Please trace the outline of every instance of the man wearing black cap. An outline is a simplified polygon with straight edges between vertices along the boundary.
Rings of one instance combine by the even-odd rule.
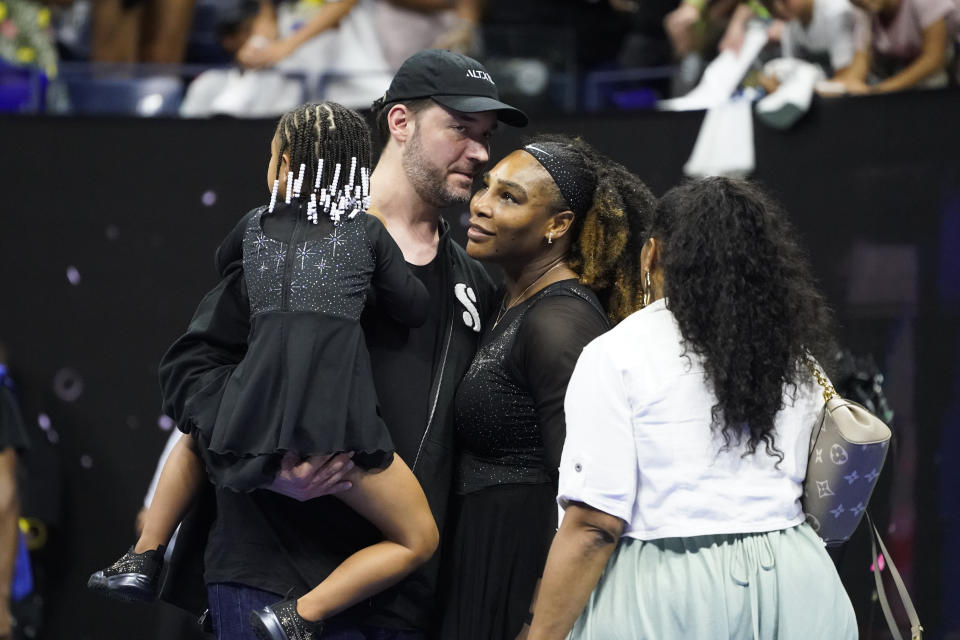
[[[408,331],[377,311],[374,300],[363,318],[381,410],[401,457],[409,462],[425,492],[442,535],[452,479],[453,407],[455,390],[473,357],[483,323],[496,303],[493,284],[483,267],[450,238],[448,226],[439,213],[442,207],[469,202],[472,184],[489,160],[489,140],[499,120],[514,126],[524,126],[528,120],[522,112],[499,101],[496,85],[482,65],[469,57],[440,50],[426,50],[412,56],[401,66],[385,95],[373,105],[376,144],[381,148],[381,156],[371,176],[372,214],[379,216],[397,242],[413,272],[424,282],[431,294],[431,315],[422,327]],[[427,630],[436,623],[439,616],[434,604],[439,553],[429,564],[397,586],[371,599],[375,610],[364,617],[367,624],[383,627]],[[359,519],[351,513],[343,519],[356,525]],[[360,522],[361,528],[379,536],[366,522]]]
[[[381,218],[413,270],[431,293],[431,315],[423,326],[414,330],[398,326],[378,311],[373,291],[363,318],[382,413],[399,454],[412,468],[425,493],[442,534],[452,479],[453,403],[456,387],[473,357],[484,319],[495,304],[493,285],[483,268],[450,239],[448,227],[440,214],[442,207],[469,201],[472,182],[489,159],[489,140],[498,120],[520,127],[527,123],[525,114],[499,101],[496,86],[482,65],[469,57],[433,49],[415,54],[402,65],[385,95],[373,105],[383,153],[371,177],[371,213]],[[251,610],[310,590],[357,550],[382,539],[378,530],[328,493],[338,489],[345,460],[343,455],[331,459],[317,457],[280,473],[273,492],[217,492],[215,524],[209,521],[210,506],[195,508],[184,524],[162,597],[187,608],[203,608],[204,599],[191,599],[180,586],[202,567],[208,584],[209,606],[219,638],[233,640],[250,631],[247,621]],[[434,601],[438,557],[394,587],[325,621],[324,640],[417,640],[427,637],[440,618]],[[219,362],[218,345],[208,344],[210,352],[196,362]],[[196,554],[201,552],[209,530],[209,541],[201,563]]]

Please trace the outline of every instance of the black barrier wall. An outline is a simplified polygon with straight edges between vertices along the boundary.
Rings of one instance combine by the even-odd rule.
[[[160,414],[156,366],[162,351],[186,326],[197,300],[215,283],[212,251],[242,213],[268,200],[265,174],[273,122],[224,120],[197,121],[0,118],[0,340],[7,345],[35,446],[26,463],[24,512],[45,535],[34,552],[39,590],[44,594],[42,638],[152,638],[158,621],[157,608],[103,602],[82,588],[89,572],[111,561],[134,540],[133,523],[170,425]],[[950,458],[960,443],[960,152],[960,92],[931,92],[818,103],[796,129],[781,133],[756,125],[757,177],[781,198],[804,237],[817,273],[837,314],[843,343],[859,353],[871,353],[886,374],[886,391],[896,415],[897,448],[888,465],[890,492],[875,509],[886,517],[886,536],[897,561],[908,576],[920,613],[933,637],[960,632],[960,557],[950,549],[960,541],[960,471]],[[530,130],[578,133],[639,174],[658,195],[680,180],[703,114],[646,113],[540,120]],[[884,637],[881,614],[869,602],[869,552],[856,540],[840,565],[866,637]],[[523,133],[504,127],[494,142],[494,160],[517,146]],[[461,239],[460,210],[449,215]]]

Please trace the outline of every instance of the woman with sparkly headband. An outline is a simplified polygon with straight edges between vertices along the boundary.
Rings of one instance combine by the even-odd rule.
[[[444,561],[449,582],[441,638],[460,640],[514,639],[523,627],[557,522],[557,471],[565,434],[563,400],[569,378],[582,347],[639,307],[640,275],[638,259],[654,197],[639,179],[579,139],[549,136],[538,138],[506,157],[484,176],[484,185],[471,200],[467,250],[472,257],[501,266],[505,276],[503,300],[496,314],[486,322],[477,355],[459,387],[456,400],[457,454],[452,536]]]

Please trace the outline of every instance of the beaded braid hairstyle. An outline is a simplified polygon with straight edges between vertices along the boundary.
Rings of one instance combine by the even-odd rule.
[[[333,217],[338,208],[342,212],[358,208],[366,209],[369,205],[369,173],[371,165],[371,146],[369,130],[363,118],[354,111],[334,102],[305,104],[287,112],[280,118],[276,131],[279,144],[278,162],[283,153],[290,153],[286,198],[289,203],[292,199],[309,200],[312,204],[312,219],[316,223],[316,209],[321,208]],[[275,204],[278,182],[275,181],[270,210]]]
[[[606,310],[611,324],[616,324],[641,307],[642,294],[641,249],[647,238],[657,199],[642,181],[624,167],[598,152],[582,139],[558,135],[541,135],[528,141],[528,146],[543,143],[557,143],[567,146],[562,161],[575,164],[574,172],[592,174],[597,179],[590,206],[584,216],[575,215],[569,234],[572,241],[567,260],[569,267],[578,274],[580,282],[594,290]],[[553,185],[555,192],[553,207],[557,212],[570,208],[557,186]]]

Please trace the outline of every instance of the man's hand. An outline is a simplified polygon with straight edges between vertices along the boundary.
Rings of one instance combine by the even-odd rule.
[[[301,501],[346,491],[352,487],[352,483],[345,479],[347,475],[355,466],[351,459],[353,452],[334,455],[320,455],[302,459],[298,456],[288,452],[281,461],[281,467],[269,489],[273,491]]]

